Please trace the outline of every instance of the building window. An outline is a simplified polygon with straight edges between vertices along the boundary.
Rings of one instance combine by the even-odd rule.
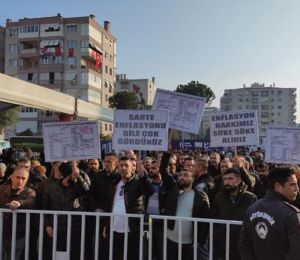
[[[67,61],[68,61],[68,65],[72,65],[72,67],[75,67],[77,63],[77,57],[69,57]]]
[[[89,40],[81,40],[81,48],[88,48],[89,46]]]
[[[30,26],[21,26],[20,29],[20,33],[31,33],[38,32],[39,30],[39,26],[37,25],[30,25],[32,26],[28,25]]]
[[[281,109],[282,109],[282,106],[281,105],[276,108]]]
[[[257,91],[252,91],[252,93],[251,93],[253,97],[258,97],[259,96],[259,92]]]
[[[108,73],[108,66],[105,66],[105,73]]]
[[[54,72],[50,72],[49,75],[49,84],[54,84],[55,79],[55,75]]]
[[[105,100],[108,101],[108,95],[105,95]]]
[[[112,75],[112,68],[110,68],[109,71],[109,75]]]
[[[112,124],[110,124],[109,127],[109,131],[112,131]]]
[[[17,44],[9,44],[9,52],[17,53],[16,52],[18,51],[18,47]]]
[[[70,33],[75,33],[77,30],[77,25],[67,25],[67,32]]]
[[[261,114],[261,118],[268,118],[269,117],[269,113],[267,112],[262,112]]]
[[[9,29],[9,36],[18,36],[18,29],[16,28],[12,28],[14,29]]]
[[[258,105],[252,105],[251,108],[254,109],[258,109]]]
[[[107,88],[108,88],[108,84],[105,80],[104,87]]]
[[[107,131],[107,124],[105,122],[105,131]]]
[[[281,96],[282,95],[282,91],[280,90],[277,92],[278,96]]]
[[[33,77],[33,73],[28,73],[27,78],[28,81],[32,81]]]
[[[267,91],[261,91],[261,97],[268,97],[269,96],[269,92]]]
[[[18,65],[18,60],[16,59],[9,59],[9,66],[12,67],[17,67]]]
[[[109,88],[109,93],[112,93],[113,89],[112,85],[110,83]]]
[[[69,49],[75,49],[77,46],[77,41],[75,40],[70,40],[66,42],[68,50]]]
[[[268,108],[268,105],[261,105],[261,109],[264,110],[268,110],[269,106]]]
[[[277,116],[280,116],[282,114],[279,112],[278,111]]]

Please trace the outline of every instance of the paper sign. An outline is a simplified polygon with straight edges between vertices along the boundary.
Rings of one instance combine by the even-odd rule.
[[[118,150],[116,151],[123,150],[131,149],[138,150],[155,150],[166,151],[168,147],[168,111],[140,110],[115,110],[114,115],[114,124],[113,145],[113,149]]]
[[[161,89],[157,89],[154,101],[152,107],[153,110],[165,110],[169,111],[169,126],[170,128],[179,130],[183,132],[198,134],[203,113],[205,104],[205,98],[197,96],[180,93]]]
[[[70,160],[80,160],[85,159],[100,158],[100,143],[98,126],[97,122],[87,121],[72,121],[70,122],[48,123],[43,124],[43,134],[44,144],[45,160],[48,162]]]
[[[292,127],[267,127],[266,130],[265,154],[265,161],[268,162],[273,163],[296,164],[300,164],[300,128]]]
[[[247,111],[229,112],[221,112],[212,114],[210,120],[210,147],[226,147],[239,146],[254,145],[258,145],[259,138],[258,131],[258,119],[256,110],[245,110]]]

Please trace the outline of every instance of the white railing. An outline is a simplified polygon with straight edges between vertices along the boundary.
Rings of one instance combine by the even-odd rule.
[[[128,214],[124,215],[98,212],[59,211],[21,210],[12,211],[8,209],[0,209],[0,260],[4,260],[2,255],[3,245],[3,225],[7,225],[4,219],[4,214],[10,213],[12,218],[11,237],[11,259],[14,260],[15,256],[17,229],[17,215],[21,213],[26,215],[25,240],[25,247],[24,252],[25,260],[29,260],[30,234],[30,221],[33,215],[39,215],[39,234],[37,242],[38,246],[37,251],[39,260],[43,260],[43,250],[45,227],[45,216],[53,215],[53,226],[52,259],[57,259],[57,253],[58,216],[67,216],[67,239],[65,255],[64,259],[70,259],[71,245],[71,220],[72,216],[81,216],[80,258],[81,260],[85,259],[85,245],[86,217],[95,217],[94,252],[94,259],[98,260],[98,256],[102,254],[99,251],[99,246],[100,234],[99,230],[101,221],[105,221],[103,217],[110,218],[110,227],[113,223],[114,217],[119,216],[124,216],[125,220],[124,247],[124,255],[123,259],[127,260],[129,227],[128,222],[132,218],[138,219],[140,228],[139,237],[139,260],[147,259],[143,256],[144,242],[144,223],[145,219],[144,215],[138,214]],[[193,234],[193,260],[199,259],[197,249],[197,225],[200,223],[207,223],[209,226],[209,260],[213,260],[213,224],[220,224],[226,225],[226,260],[229,260],[230,225],[241,225],[242,221],[234,221],[210,219],[192,218],[151,215],[147,221],[149,230],[147,236],[148,242],[148,260],[152,260],[153,230],[153,221],[161,221],[163,228],[163,259],[168,260],[167,251],[167,220],[173,220],[178,221],[179,230],[178,239],[178,260],[181,260],[182,246],[182,221],[189,221],[193,222],[194,233]],[[113,240],[113,229],[109,228],[109,260],[113,260],[113,252],[119,249],[114,249]]]

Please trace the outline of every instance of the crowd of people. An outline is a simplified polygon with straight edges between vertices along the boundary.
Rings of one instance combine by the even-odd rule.
[[[24,158],[9,161],[3,156],[0,165],[0,208],[21,209],[100,212],[117,214],[112,220],[107,217],[100,217],[99,230],[96,230],[96,217],[88,216],[85,221],[85,234],[84,259],[94,259],[95,246],[98,246],[99,259],[109,259],[110,235],[113,234],[113,260],[123,259],[125,231],[128,230],[128,246],[127,251],[129,260],[139,259],[140,249],[140,218],[129,218],[127,229],[125,218],[121,214],[145,214],[143,253],[144,259],[148,259],[148,251],[152,250],[152,259],[163,260],[163,250],[164,224],[162,220],[152,218],[152,248],[148,249],[148,241],[149,215],[161,215],[181,217],[245,221],[243,226],[235,225],[230,226],[229,260],[243,260],[270,259],[266,253],[258,257],[263,250],[271,250],[275,256],[271,259],[299,259],[300,253],[297,244],[300,239],[299,209],[300,201],[297,179],[300,175],[300,169],[295,165],[279,165],[269,164],[264,161],[264,154],[260,149],[246,155],[217,152],[202,152],[174,151],[152,153],[142,158],[133,150],[123,151],[118,154],[106,153],[102,161],[98,158],[71,162],[57,161],[50,164],[33,158],[29,149]],[[214,260],[226,260],[226,224],[213,224],[213,244],[209,245],[209,223],[198,222],[196,235],[193,221],[168,220],[166,233],[167,239],[167,259],[171,260],[178,259],[178,246],[181,246],[181,259],[193,259],[194,244],[197,243],[197,259],[204,260],[209,259],[209,249],[212,245]],[[39,230],[39,214],[32,214],[30,225],[29,259],[38,259],[38,237],[43,233],[43,259],[52,259],[54,228],[53,214],[46,214],[44,221],[44,233]],[[82,217],[78,214],[71,217],[71,259],[80,259],[80,247],[82,234],[81,225]],[[12,214],[4,213],[2,256],[10,258],[12,239]],[[18,214],[15,259],[24,258],[26,215]],[[67,251],[68,216],[60,214],[57,219],[57,251]],[[99,245],[95,245],[96,231],[99,236]],[[277,221],[282,226],[276,227]],[[270,214],[267,208],[263,207],[270,207]]]

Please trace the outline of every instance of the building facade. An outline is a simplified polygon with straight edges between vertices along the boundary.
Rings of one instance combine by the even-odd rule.
[[[5,73],[12,76],[61,92],[98,105],[104,107],[108,107],[108,100],[109,96],[113,95],[116,81],[116,40],[110,31],[110,23],[106,20],[103,27],[100,26],[93,15],[82,17],[63,18],[59,13],[57,16],[50,17],[30,18],[25,18],[14,21],[7,19],[6,26],[5,51]],[[16,126],[16,134],[29,128],[34,134],[40,134],[42,123],[47,122],[56,121],[57,117],[50,111],[39,110],[32,108],[22,107],[20,111],[20,120]],[[111,124],[103,122],[101,128],[103,134],[107,134],[111,133],[112,128]]]
[[[155,79],[153,76],[151,80],[149,79],[128,79],[126,78],[126,74],[119,74],[117,76],[116,89],[115,88],[116,93],[122,91],[132,91],[136,93],[139,99],[143,99],[142,102],[144,101],[146,106],[151,106],[153,103],[156,91]]]
[[[220,101],[220,111],[236,111],[249,109],[258,111],[258,121],[260,137],[260,142],[266,135],[266,126],[296,126],[296,88],[283,88],[275,87],[275,84],[266,87],[264,84],[253,83],[250,87],[243,86],[243,88],[233,89],[226,89]]]
[[[4,73],[5,55],[5,28],[0,26],[0,73]]]

